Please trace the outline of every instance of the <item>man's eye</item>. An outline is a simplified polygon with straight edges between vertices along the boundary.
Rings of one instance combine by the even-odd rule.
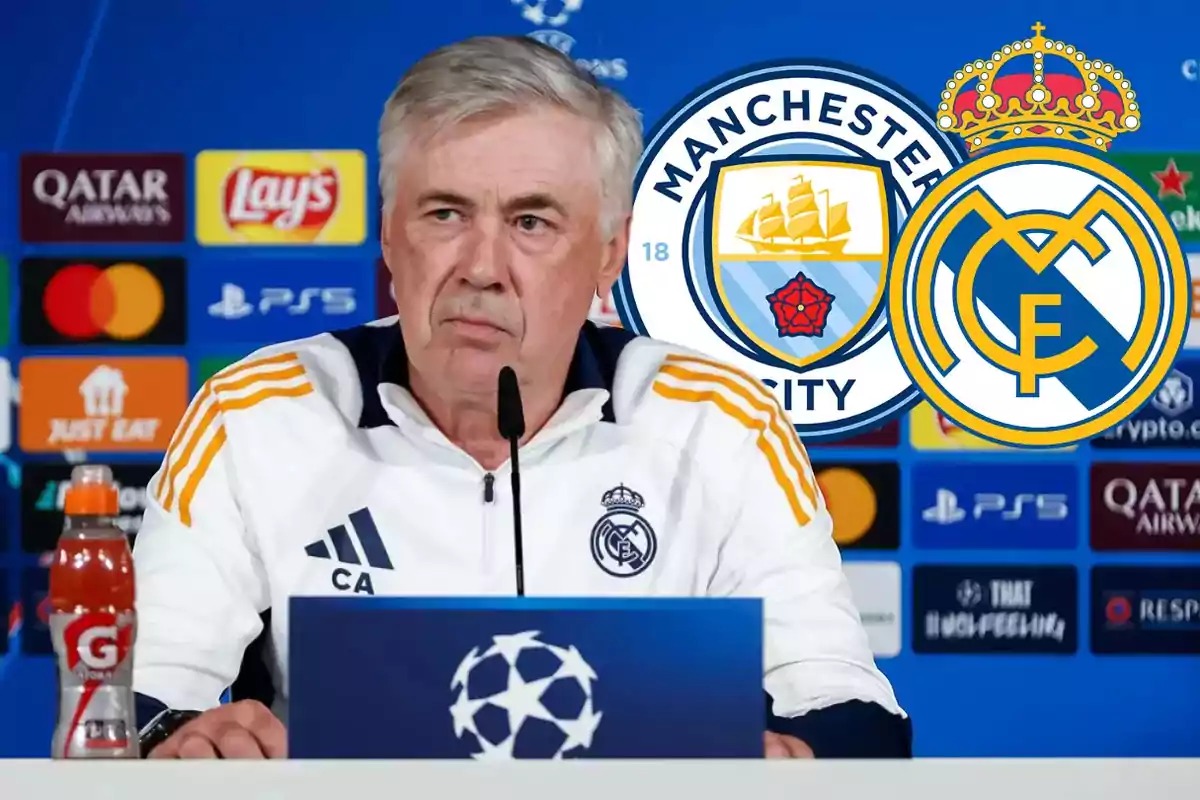
[[[432,217],[439,221],[451,221],[458,213],[456,210],[443,208],[444,209],[437,209],[431,212],[430,211]]]
[[[521,229],[528,231],[536,231],[547,224],[544,220],[539,217],[532,215],[523,215],[518,218],[518,224]]]

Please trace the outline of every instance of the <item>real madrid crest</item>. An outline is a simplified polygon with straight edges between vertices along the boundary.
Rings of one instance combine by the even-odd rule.
[[[604,493],[600,502],[607,510],[593,526],[591,540],[592,555],[598,566],[606,572],[616,577],[630,577],[640,574],[650,566],[657,552],[657,537],[651,526],[639,513],[645,503],[643,496],[622,484]]]
[[[961,136],[974,157],[941,180],[914,210],[899,238],[889,278],[888,312],[898,354],[928,402],[960,427],[999,444],[1020,447],[1062,447],[1104,434],[1136,412],[1164,382],[1184,342],[1192,300],[1188,269],[1175,230],[1157,203],[1139,184],[1104,157],[1114,139],[1142,128],[1141,109],[1129,77],[1112,63],[1088,56],[1066,40],[1045,37],[1042,24],[1033,25],[1033,36],[1003,44],[988,56],[963,64],[946,83],[938,113],[938,128]]]

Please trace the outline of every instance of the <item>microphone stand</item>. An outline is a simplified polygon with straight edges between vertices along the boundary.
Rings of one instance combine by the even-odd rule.
[[[505,365],[499,372],[497,398],[497,422],[499,434],[510,443],[511,485],[513,504],[513,520],[516,590],[518,596],[524,596],[523,540],[521,510],[519,462],[518,456],[519,442],[525,431],[523,408],[518,381],[514,369]]]

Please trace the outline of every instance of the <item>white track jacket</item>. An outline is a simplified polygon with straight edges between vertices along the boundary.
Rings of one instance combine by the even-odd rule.
[[[266,644],[258,657],[273,686],[273,709],[286,721],[288,629],[287,599],[292,594],[511,595],[515,589],[508,465],[490,473],[438,431],[407,390],[407,365],[398,320],[394,317],[363,326],[267,347],[218,373],[197,392],[149,488],[146,513],[134,548],[139,618],[134,680],[145,716],[155,709],[209,709],[244,672],[248,646]],[[888,681],[876,667],[831,535],[831,522],[804,449],[769,389],[741,371],[681,348],[589,322],[582,329],[561,408],[521,451],[526,594],[533,596],[754,596],[764,598],[764,687],[774,715],[802,725],[795,732],[833,755],[869,745],[891,724],[909,725]],[[634,534],[621,549],[593,547],[593,529],[615,499],[637,498],[631,514],[647,523],[656,541]],[[903,755],[887,744],[878,755]]]

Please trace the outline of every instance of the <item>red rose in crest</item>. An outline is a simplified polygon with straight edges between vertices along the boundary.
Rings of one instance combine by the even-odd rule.
[[[766,297],[772,311],[779,336],[823,336],[827,318],[835,297],[800,272],[783,286]]]

